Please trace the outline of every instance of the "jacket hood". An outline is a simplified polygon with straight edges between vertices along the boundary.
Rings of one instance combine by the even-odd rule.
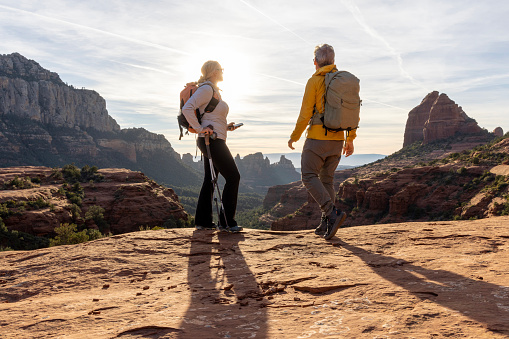
[[[320,68],[313,74],[315,75],[324,75],[330,72],[337,67],[333,64],[331,65],[327,65]]]

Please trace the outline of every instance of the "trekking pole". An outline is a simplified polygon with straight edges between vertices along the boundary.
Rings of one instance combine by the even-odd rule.
[[[220,205],[222,207],[219,208],[217,200],[217,197],[213,198],[216,204],[216,208],[218,217],[218,225],[217,227],[219,231],[219,226],[221,222],[221,216],[220,211],[224,212],[224,208],[219,187],[217,180],[217,177],[215,172],[210,150],[210,137],[207,133],[205,136],[205,143],[207,152],[207,156],[209,160],[209,165],[211,173],[212,180],[211,181],[214,187],[213,186],[214,195],[216,190],[217,190],[217,196],[219,197]],[[224,216],[224,221],[226,225],[225,225],[227,230],[228,229],[228,225],[226,220],[226,216]]]

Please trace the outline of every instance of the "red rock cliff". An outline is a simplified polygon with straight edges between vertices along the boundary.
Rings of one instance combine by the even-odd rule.
[[[422,141],[426,144],[437,140],[449,138],[457,133],[464,134],[474,134],[482,131],[475,120],[467,116],[463,109],[459,106],[445,94],[435,91],[428,94],[419,105],[410,111],[408,117],[405,131],[403,148],[417,141]]]

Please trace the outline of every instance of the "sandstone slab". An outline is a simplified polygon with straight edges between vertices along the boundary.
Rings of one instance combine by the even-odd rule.
[[[27,252],[0,252],[0,337],[19,338],[63,337],[70,338],[377,338],[385,337],[398,338],[508,338],[509,329],[509,217],[498,217],[483,220],[440,222],[422,222],[364,226],[341,229],[329,243],[314,235],[312,231],[282,232],[250,230],[236,235],[183,229],[138,232],[114,236],[82,244],[50,248]]]

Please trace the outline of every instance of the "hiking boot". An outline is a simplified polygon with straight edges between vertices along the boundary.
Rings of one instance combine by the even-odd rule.
[[[338,210],[334,207],[333,206],[333,210],[327,219],[327,230],[324,235],[323,237],[327,240],[331,239],[335,235],[337,231],[346,219],[346,213]]]
[[[243,229],[243,227],[236,225],[237,226],[233,226],[229,228],[229,232],[233,233],[237,233],[242,231]]]
[[[217,230],[220,232],[229,232],[229,228],[225,226],[223,226],[220,224],[217,226]]]
[[[220,232],[224,232],[237,233],[242,231],[243,229],[242,227],[237,225],[236,226],[228,227],[227,227],[220,225],[219,224],[218,229]]]
[[[207,226],[195,225],[195,229],[198,230],[215,230],[216,228],[215,224],[213,222],[212,225]]]
[[[327,228],[327,217],[323,216],[321,217],[321,221],[318,227],[315,229],[314,233],[319,236],[323,236],[326,232]]]

